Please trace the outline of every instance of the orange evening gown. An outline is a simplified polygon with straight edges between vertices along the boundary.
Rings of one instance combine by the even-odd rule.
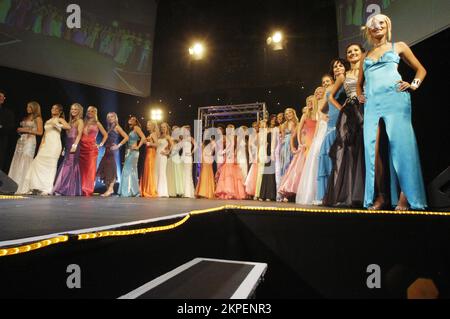
[[[141,179],[140,183],[141,195],[143,197],[149,198],[153,198],[158,196],[157,191],[155,166],[156,154],[156,148],[149,146],[147,146],[143,173]]]
[[[215,176],[213,170],[213,163],[214,159],[212,155],[215,147],[210,144],[203,148],[203,149],[201,168],[200,174],[196,189],[196,197],[211,199],[215,199]]]

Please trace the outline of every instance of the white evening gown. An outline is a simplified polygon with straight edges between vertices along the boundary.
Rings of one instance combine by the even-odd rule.
[[[61,132],[61,128],[54,127],[57,123],[57,119],[51,119],[45,123],[44,130],[45,128],[44,138],[40,146],[37,156],[31,163],[23,184],[23,193],[26,193],[35,190],[39,191],[45,194],[50,194],[52,191],[57,169],[58,160],[61,154],[62,148],[61,140],[60,136]]]
[[[156,161],[155,165],[156,169],[157,193],[159,197],[169,197],[168,189],[167,176],[167,164],[168,158],[166,155],[162,155],[161,152],[165,151],[168,147],[168,143],[167,139],[158,139],[158,146],[156,152]]]
[[[185,142],[181,141],[182,145],[182,159],[184,175],[184,193],[183,198],[195,198],[195,190],[193,180],[193,176],[192,172],[193,168],[192,147],[191,141]]]
[[[322,120],[318,123],[318,130],[310,149],[307,158],[299,184],[297,191],[296,200],[296,204],[307,205],[312,205],[314,202],[317,190],[317,183],[319,160],[319,155],[322,144],[326,135],[327,129],[327,122]]]
[[[8,176],[15,181],[18,185],[18,189],[16,194],[21,194],[25,193],[24,185],[24,181],[28,171],[30,167],[34,157],[36,148],[36,136],[29,134],[21,134],[21,135],[17,142],[13,159],[10,168]],[[30,121],[22,121],[20,124],[21,127],[34,131],[37,131],[37,126],[34,120]]]

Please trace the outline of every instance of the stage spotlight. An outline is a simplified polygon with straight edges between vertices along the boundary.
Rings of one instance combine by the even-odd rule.
[[[280,43],[282,41],[283,37],[281,32],[276,32],[273,36],[273,42],[276,43]]]
[[[284,48],[284,44],[285,44],[283,33],[279,31],[276,31],[272,36],[268,37],[267,41],[267,45],[271,46],[272,49],[276,51],[285,49]]]
[[[151,112],[151,120],[154,121],[159,122],[163,120],[163,111],[160,109],[152,109]]]
[[[205,46],[201,43],[198,42],[189,48],[189,54],[196,60],[202,60],[205,54]]]

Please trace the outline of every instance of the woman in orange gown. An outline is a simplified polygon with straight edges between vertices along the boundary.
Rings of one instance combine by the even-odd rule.
[[[147,129],[150,135],[147,137],[146,148],[146,154],[144,168],[140,183],[141,193],[142,197],[150,198],[154,198],[158,196],[157,192],[155,164],[156,158],[156,149],[158,144],[158,140],[159,136],[157,124],[151,121],[147,121]]]
[[[202,156],[201,169],[199,179],[197,185],[196,192],[195,196],[201,198],[214,199],[215,197],[215,178],[213,170],[214,153],[216,149],[216,142],[212,139],[210,140],[205,140],[202,149]]]
[[[82,196],[92,196],[95,186],[98,152],[98,148],[103,146],[108,138],[108,134],[98,119],[97,115],[98,111],[96,107],[90,106],[87,111],[85,119],[83,133],[80,142],[80,153],[79,164],[81,176]],[[97,137],[99,130],[103,136],[102,142],[98,145],[96,141]]]

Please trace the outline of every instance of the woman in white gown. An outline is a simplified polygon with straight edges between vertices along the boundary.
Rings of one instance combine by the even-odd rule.
[[[193,177],[192,173],[193,167],[193,160],[192,156],[196,151],[197,147],[195,141],[191,136],[190,131],[190,126],[188,125],[183,127],[183,140],[181,141],[182,145],[182,155],[181,159],[183,164],[184,180],[184,193],[183,198],[195,198],[195,189],[193,181]],[[192,150],[192,145],[194,147]]]
[[[317,180],[319,161],[319,155],[323,141],[324,141],[327,131],[328,122],[328,118],[326,114],[322,112],[327,104],[327,98],[324,93],[334,82],[331,76],[325,75],[322,79],[322,87],[326,89],[321,91],[318,95],[318,88],[315,93],[315,103],[317,103],[319,107],[318,114],[318,123],[313,141],[305,164],[296,195],[296,204],[309,205],[315,204],[315,200],[317,189]]]
[[[27,106],[27,115],[20,124],[20,128],[16,130],[21,135],[17,143],[14,155],[8,175],[12,179],[18,184],[17,194],[22,194],[26,191],[24,188],[24,180],[35,155],[36,147],[36,136],[42,136],[43,132],[43,124],[40,105],[36,102],[30,102]]]
[[[157,174],[156,175],[157,193],[159,197],[169,197],[168,189],[167,176],[167,165],[168,157],[171,151],[171,146],[170,129],[167,123],[161,123],[161,134],[158,140],[157,144],[158,144],[156,152],[156,161],[155,165]]]
[[[62,147],[60,135],[63,127],[69,125],[63,118],[63,106],[58,104],[53,106],[51,112],[52,118],[45,123],[45,132],[37,155],[31,164],[23,184],[23,190],[25,194],[33,191],[37,191],[42,195],[49,195],[52,191],[57,169],[57,163],[62,151]]]
[[[239,165],[242,172],[243,177],[244,181],[246,180],[248,173],[248,169],[247,148],[247,144],[246,137],[248,134],[248,128],[245,126],[239,127],[236,133],[237,137],[237,160]]]

